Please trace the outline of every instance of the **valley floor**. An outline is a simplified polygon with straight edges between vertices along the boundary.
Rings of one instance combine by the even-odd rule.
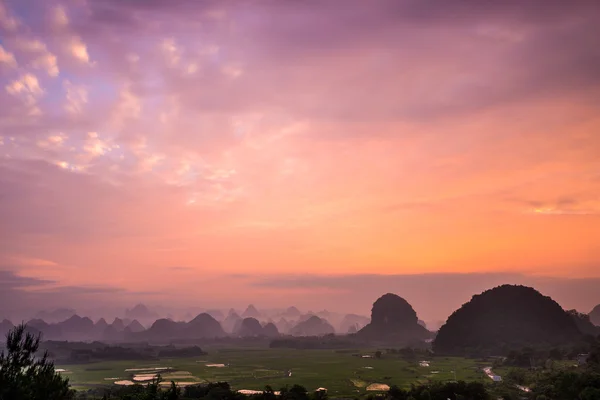
[[[300,384],[311,390],[326,388],[331,397],[360,395],[370,391],[385,390],[390,386],[408,387],[412,384],[452,380],[479,381],[486,382],[490,379],[481,370],[490,362],[459,358],[436,357],[429,360],[407,361],[394,354],[385,354],[380,358],[374,358],[375,349],[363,350],[318,350],[221,348],[208,350],[209,355],[187,358],[172,358],[149,362],[131,361],[114,361],[83,364],[57,365],[69,379],[74,389],[82,389],[119,384],[128,384],[151,378],[158,372],[165,382],[175,381],[181,385],[205,382],[228,381],[234,390],[262,390],[268,384],[276,390],[287,385]]]

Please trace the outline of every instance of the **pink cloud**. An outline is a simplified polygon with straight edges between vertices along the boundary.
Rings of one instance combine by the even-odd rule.
[[[508,272],[563,276],[565,264],[574,277],[598,276],[592,267],[600,258],[594,238],[599,236],[598,178],[600,143],[597,133],[600,122],[593,107],[600,94],[597,3],[582,1],[576,6],[559,1],[487,3],[465,8],[463,2],[385,1],[376,7],[358,1],[309,7],[299,3],[266,2],[250,5],[228,2],[103,0],[83,2],[4,1],[0,3],[0,27],[4,38],[0,52],[0,216],[0,246],[30,259],[51,260],[70,269],[50,278],[71,287],[98,285],[164,294],[189,281],[188,275],[169,275],[168,266],[186,266],[185,274],[214,279],[208,298],[221,299],[220,275],[240,273],[385,274]],[[239,294],[250,284],[238,281]]]

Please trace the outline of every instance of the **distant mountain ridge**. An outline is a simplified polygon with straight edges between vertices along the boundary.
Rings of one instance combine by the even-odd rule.
[[[325,310],[303,314],[295,307],[268,309],[261,311],[251,304],[247,306],[243,314],[257,317],[240,316],[231,308],[223,320],[225,314],[217,309],[205,309],[196,307],[197,312],[204,310],[193,318],[190,311],[185,319],[189,322],[177,321],[172,317],[155,319],[145,323],[133,318],[115,318],[110,324],[102,317],[95,323],[88,317],[75,314],[58,323],[50,323],[38,318],[29,320],[27,330],[35,334],[41,333],[44,340],[52,340],[118,342],[187,341],[226,338],[272,338],[285,341],[293,341],[290,336],[303,337],[299,343],[308,343],[313,339],[317,344],[322,339],[332,343],[343,341],[356,344],[409,346],[418,345],[433,338],[434,334],[426,329],[424,322],[418,319],[417,313],[407,301],[398,295],[387,293],[374,301],[370,318],[356,314],[342,314]],[[583,334],[596,336],[600,331],[593,323],[600,312],[600,304],[588,315],[571,310],[567,312],[551,299],[540,294],[534,289],[521,286],[504,285],[473,296],[472,300],[455,311],[440,330],[433,344],[435,351],[442,353],[461,353],[474,348],[478,349],[543,344],[560,344],[579,339]],[[125,313],[130,317],[136,315],[148,316],[152,312],[141,303]],[[0,322],[0,333],[5,333],[14,325],[8,319]],[[70,309],[59,309],[59,313],[70,314]],[[340,335],[349,335],[343,339],[335,339]]]

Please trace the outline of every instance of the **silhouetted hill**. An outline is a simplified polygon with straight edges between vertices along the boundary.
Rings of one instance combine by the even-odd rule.
[[[120,340],[123,338],[123,334],[124,330],[120,331],[119,331],[111,324],[106,327],[101,336],[101,340],[110,341],[115,341]]]
[[[35,315],[35,319],[43,320],[48,323],[56,323],[64,321],[76,314],[76,310],[65,308],[61,308],[50,311],[44,310],[39,312]]]
[[[301,314],[301,312],[294,306],[290,306],[292,307],[288,307],[284,313],[281,315],[287,319],[294,319],[298,318]]]
[[[91,340],[94,336],[94,323],[89,317],[81,317],[77,315],[73,315],[68,319],[55,325],[61,332],[60,338],[64,340]]]
[[[371,322],[358,332],[357,335],[361,339],[369,341],[378,341],[402,343],[406,343],[414,341],[421,341],[430,337],[431,333],[422,326],[418,324],[418,317],[412,306],[404,299],[394,294],[388,293],[376,300],[372,307]]]
[[[65,330],[76,333],[86,333],[90,332],[93,328],[94,324],[90,318],[86,317],[81,317],[77,315],[73,315],[73,316],[66,320],[58,324]]]
[[[129,329],[129,331],[135,333],[145,331],[145,327],[138,321],[134,319],[129,325],[127,325],[126,329]]]
[[[361,329],[365,326],[370,323],[370,318],[363,316],[355,314],[346,314],[340,323],[339,328],[339,333],[354,333]]]
[[[155,321],[149,329],[145,332],[148,336],[152,338],[156,338],[165,339],[177,336],[183,328],[186,323],[179,323],[169,319],[163,318]]]
[[[293,336],[321,336],[335,333],[333,326],[329,324],[326,320],[313,315],[306,320],[299,323],[291,329],[289,333]]]
[[[255,305],[250,304],[246,309],[242,315],[243,318],[248,318],[250,317],[255,318],[259,318],[261,315],[258,310],[253,306]]]
[[[306,321],[311,318],[311,317],[316,316],[313,312],[309,311],[305,314],[303,314],[299,316],[296,322],[296,324]]]
[[[279,332],[285,334],[289,332],[289,330],[294,326],[288,320],[282,317],[277,321],[276,326]]]
[[[49,326],[50,325],[43,320],[39,319],[33,319],[27,322],[27,326],[32,327],[41,331],[47,329]]]
[[[566,312],[571,316],[577,327],[582,334],[596,336],[600,335],[600,327],[595,326],[590,320],[590,316],[588,314],[580,313],[576,310],[570,310]]]
[[[125,312],[126,318],[133,320],[133,319],[144,320],[153,319],[158,317],[157,313],[150,310],[146,305],[142,304],[138,304],[130,310],[128,308]],[[127,324],[124,325],[127,326]]]
[[[238,314],[234,312],[230,312],[223,322],[222,326],[225,331],[229,333],[233,333],[237,331],[238,330],[241,323],[242,319]]]
[[[254,337],[263,335],[263,329],[260,323],[257,319],[253,318],[244,318],[241,323],[238,330],[236,332],[237,335],[241,337]]]
[[[271,322],[268,322],[263,328],[263,335],[272,338],[278,337],[279,335],[279,331],[275,324]]]
[[[42,320],[38,319],[34,319],[27,322],[28,331],[35,334],[39,333],[42,334],[42,340],[53,340],[62,338],[62,331],[61,327],[57,324],[49,324]]]
[[[206,313],[201,313],[196,317],[185,325],[184,332],[184,337],[189,338],[213,338],[226,336],[226,334],[218,321],[210,315]]]
[[[94,337],[97,338],[102,338],[104,332],[109,325],[108,324],[104,318],[100,318],[94,325],[93,332],[94,330]]]
[[[114,331],[121,332],[125,329],[126,326],[123,320],[119,318],[115,318],[113,322],[112,322],[110,326],[116,330]]]
[[[486,291],[474,297],[452,314],[440,329],[433,345],[434,350],[439,353],[462,354],[468,352],[489,350],[498,353],[503,353],[512,348],[533,347],[544,345],[558,345],[565,344],[581,335],[573,319],[563,310],[559,304],[530,287],[511,285],[504,285]]]
[[[14,326],[12,322],[6,319],[4,319],[0,324],[0,341],[4,341],[7,334]]]
[[[594,325],[599,326],[600,326],[600,305],[599,303],[589,314],[590,320]]]

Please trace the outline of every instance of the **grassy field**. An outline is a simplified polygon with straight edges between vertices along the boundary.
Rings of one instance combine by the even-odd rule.
[[[330,396],[351,395],[358,395],[366,392],[369,385],[376,384],[396,385],[407,388],[412,383],[424,383],[435,380],[451,380],[456,379],[469,381],[478,380],[483,381],[487,379],[479,369],[485,365],[469,359],[440,357],[429,360],[429,367],[420,366],[418,362],[409,362],[401,359],[396,355],[385,355],[381,358],[365,358],[353,356],[357,351],[270,349],[214,349],[206,356],[195,358],[186,358],[164,359],[154,362],[119,361],[74,365],[55,366],[66,370],[66,374],[75,388],[87,388],[113,384],[114,380],[131,380],[134,374],[147,373],[143,371],[126,371],[127,369],[156,368],[171,368],[162,373],[164,379],[185,382],[228,381],[235,390],[245,389],[256,390],[264,389],[265,385],[270,385],[276,390],[287,385],[300,384],[312,391],[320,387],[327,388]],[[374,351],[359,351],[359,354],[372,355]],[[212,364],[224,364],[224,367],[210,366]],[[291,377],[286,372],[291,370]]]

